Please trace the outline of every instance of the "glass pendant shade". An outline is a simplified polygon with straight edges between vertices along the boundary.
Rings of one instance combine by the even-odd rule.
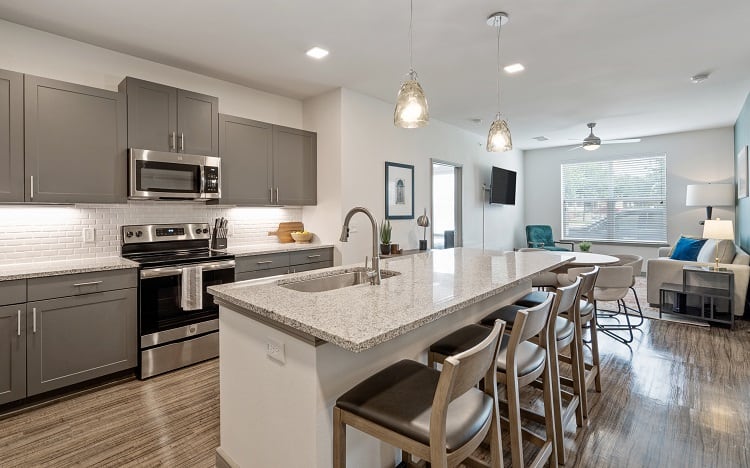
[[[512,149],[512,137],[506,120],[501,118],[500,114],[498,114],[491,125],[488,136],[486,148],[487,152],[504,152]]]
[[[398,93],[394,115],[394,125],[404,128],[414,128],[423,127],[427,125],[429,121],[429,111],[427,101],[425,95],[421,86],[417,80],[416,72],[412,70],[409,74],[408,79],[403,82]]]

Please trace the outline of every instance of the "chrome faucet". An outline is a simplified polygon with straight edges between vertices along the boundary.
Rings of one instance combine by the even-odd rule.
[[[372,227],[372,244],[373,248],[372,255],[372,266],[373,270],[372,274],[367,273],[371,278],[371,283],[375,285],[381,285],[381,274],[379,265],[380,255],[379,257],[378,238],[378,227],[376,221],[368,209],[361,207],[353,207],[346,215],[342,229],[340,240],[342,242],[348,242],[349,234],[349,224],[353,215],[358,212],[365,214],[370,220]]]

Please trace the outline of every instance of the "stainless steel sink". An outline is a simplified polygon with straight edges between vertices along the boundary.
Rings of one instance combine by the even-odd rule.
[[[370,284],[371,280],[364,268],[358,268],[331,275],[315,278],[278,284],[282,287],[302,292],[320,292],[344,288],[361,284]],[[386,270],[381,270],[381,278],[383,279],[395,276],[401,274],[398,272]]]

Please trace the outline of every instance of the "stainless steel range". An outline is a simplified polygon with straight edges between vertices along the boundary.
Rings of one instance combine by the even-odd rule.
[[[233,282],[235,262],[233,255],[209,249],[210,229],[207,223],[184,224],[131,225],[122,227],[122,257],[139,263],[139,338],[140,348],[138,376],[143,379],[218,356],[219,350],[218,319],[219,308],[206,291],[207,286]]]

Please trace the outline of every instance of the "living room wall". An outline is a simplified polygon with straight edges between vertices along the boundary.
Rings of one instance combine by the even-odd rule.
[[[750,93],[748,96],[739,115],[734,127],[734,154],[736,155],[741,149],[744,146],[750,145]],[[744,198],[739,200],[736,208],[737,224],[737,233],[739,241],[741,247],[747,252],[750,247],[750,198]]]
[[[551,224],[556,239],[560,239],[561,228],[560,213],[561,199],[560,164],[564,162],[609,159],[647,153],[667,153],[667,239],[671,244],[680,234],[701,235],[702,231],[698,222],[705,218],[705,207],[685,207],[686,185],[697,183],[728,183],[733,181],[734,175],[733,127],[721,128],[644,137],[639,144],[605,145],[593,152],[580,150],[570,151],[570,147],[530,150],[524,152],[525,202],[525,224]],[[625,253],[641,255],[646,259],[657,257],[657,246],[624,244],[594,244],[591,251],[601,253]],[[725,219],[734,219],[734,207],[714,207],[713,216]],[[750,224],[750,198],[748,198],[748,219]],[[746,231],[750,237],[750,225]],[[750,118],[746,124],[750,126]]]

